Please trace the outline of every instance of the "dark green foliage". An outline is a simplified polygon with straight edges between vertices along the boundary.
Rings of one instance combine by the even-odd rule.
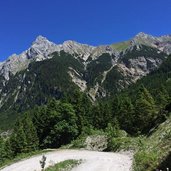
[[[113,118],[114,118],[118,117],[121,106],[121,97],[117,95],[118,96],[114,96],[111,100],[112,101],[109,101],[111,108],[112,119]]]
[[[163,63],[160,68],[143,78],[139,80],[134,84],[132,85],[127,89],[120,93],[119,98],[120,99],[124,99],[124,96],[129,96],[130,99],[133,106],[134,110],[133,114],[129,120],[129,123],[133,118],[133,123],[132,121],[134,131],[124,127],[122,127],[124,124],[124,120],[121,119],[122,121],[121,127],[123,128],[130,133],[134,133],[139,131],[143,133],[147,133],[150,129],[158,125],[163,122],[166,118],[167,112],[169,107],[171,94],[171,84],[170,80],[171,76],[171,71],[169,66],[171,65],[171,56],[169,56]],[[121,107],[122,100],[116,105]],[[118,107],[116,108],[118,109],[114,109],[115,113],[119,113],[115,111],[119,111]],[[141,86],[145,84],[145,87]]]
[[[171,168],[171,150],[170,152],[167,156],[160,164],[158,167],[160,170],[166,170],[166,168]]]
[[[2,119],[5,126],[10,119],[12,124],[18,114],[19,113],[25,111],[37,105],[42,105],[47,103],[50,99],[54,98],[58,99],[62,98],[64,93],[67,94],[72,91],[79,88],[72,82],[71,78],[68,73],[69,68],[73,68],[77,72],[81,74],[83,73],[84,65],[78,60],[73,57],[73,56],[63,52],[59,53],[61,54],[55,53],[53,55],[54,57],[50,59],[39,62],[35,62],[31,63],[27,70],[24,70],[18,73],[14,76],[11,76],[9,81],[2,88],[3,93],[5,92],[9,97],[0,110],[0,119]],[[16,96],[17,100],[15,101]]]
[[[34,106],[35,104],[39,105],[47,103],[48,99],[52,97],[57,98],[57,99],[62,97],[63,92],[67,93],[77,88],[77,86],[72,82],[71,78],[68,73],[69,67],[75,68],[74,69],[79,72],[83,70],[83,66],[79,61],[75,59],[70,55],[63,52],[61,52],[59,56],[57,53],[52,54],[55,56],[51,59],[40,62],[37,62],[32,64],[29,66],[29,70],[26,74],[24,81],[27,86],[27,90],[26,94],[22,94],[28,99],[25,99],[24,103],[26,104],[30,104],[30,106]],[[29,80],[32,84],[33,85],[28,84]],[[26,97],[30,97],[29,99]]]
[[[63,52],[61,52],[59,56],[58,53],[53,53],[54,57],[51,59],[39,62],[37,62],[31,63],[28,69],[21,72],[10,78],[10,80],[4,88],[6,92],[10,94],[14,94],[14,96],[11,96],[2,108],[6,109],[6,107],[14,97],[16,94],[12,92],[17,89],[18,89],[18,85],[21,85],[18,96],[17,100],[14,107],[18,110],[21,111],[31,107],[35,106],[35,104],[40,105],[45,104],[48,100],[48,99],[52,97],[59,98],[61,97],[63,92],[68,92],[72,90],[77,88],[77,87],[71,80],[71,78],[68,73],[69,67],[71,67],[80,72],[83,70],[83,66],[79,61],[75,59],[70,55]]]
[[[146,88],[144,86],[140,86],[137,90],[133,96],[129,96],[132,98],[129,98],[128,94],[124,92],[117,96],[116,96],[109,102],[111,106],[111,112],[112,118],[116,118],[119,122],[120,128],[126,131],[131,134],[143,133],[147,134],[149,130],[159,122],[163,121],[163,116],[162,118],[163,113],[163,111],[160,117],[160,110],[156,107],[155,102],[153,98]]]
[[[39,138],[39,142],[41,146],[42,145],[44,141],[45,138],[49,132],[49,127],[50,123],[49,116],[48,117],[46,110],[47,112],[47,110],[46,106],[42,106],[41,108],[39,107],[40,108],[36,108],[35,107],[34,112],[33,122],[37,131],[37,134]]]
[[[54,121],[54,125],[52,122],[51,127],[51,129],[44,141],[45,145],[51,147],[58,147],[62,145],[62,144],[66,144],[68,143],[75,138],[78,134],[78,130],[76,122],[77,122],[77,116],[76,118],[75,112],[71,104],[65,103],[59,103],[58,107],[57,112],[53,111],[52,110],[50,116],[53,121]]]
[[[15,156],[16,155],[19,153],[21,153],[25,152],[25,149],[27,145],[26,138],[26,133],[25,135],[23,125],[21,120],[18,120],[15,126],[14,131],[10,138],[10,142],[12,150]]]
[[[122,97],[120,104],[120,108],[118,112],[118,116],[117,117],[119,121],[121,129],[125,130],[129,133],[131,133],[132,132],[134,127],[135,127],[133,123],[134,119],[134,108],[130,98],[128,97]]]
[[[110,123],[108,123],[108,124],[105,131],[107,132],[107,135],[109,139],[116,137],[120,136],[119,135],[120,128],[119,125],[118,120],[117,122],[116,118],[112,124]]]
[[[165,107],[170,100],[168,93],[165,87],[163,86],[165,85],[161,85],[161,87],[154,92],[157,94],[156,104],[159,110],[160,109],[161,109]]]
[[[157,112],[155,107],[155,103],[154,100],[150,94],[147,90],[147,89],[142,86],[140,88],[135,101],[135,106],[134,123],[134,128],[137,129],[136,132],[145,133],[143,132],[148,132],[151,127],[150,127],[152,122],[155,120]]]
[[[22,119],[20,119],[18,120],[15,125],[14,130],[9,140],[9,144],[13,153],[13,155],[16,155],[20,153],[29,152],[37,150],[38,148],[39,143],[36,130],[30,117],[26,114],[25,115]]]
[[[105,80],[103,84],[104,89],[107,90],[107,94],[108,92],[110,96],[111,94],[113,95],[117,93],[117,92],[121,90],[122,86],[125,87],[126,87],[126,83],[125,85],[126,80],[125,80],[126,78],[118,71],[118,67],[116,65],[107,75]],[[121,80],[123,80],[123,84],[122,85],[118,82]]]
[[[6,155],[5,159],[11,159],[14,155],[14,151],[13,153],[11,143],[9,138],[5,140],[5,144],[4,148],[6,153]]]
[[[92,121],[93,119],[92,125],[95,127],[93,128],[101,129],[105,129],[110,121],[111,122],[112,122],[111,109],[109,104],[105,103],[100,103],[97,105],[93,106],[92,111]]]
[[[9,139],[3,139],[0,135],[0,165],[4,162],[6,161],[4,160],[11,159],[13,156],[13,151],[12,151]]]
[[[5,144],[4,140],[0,137],[0,163],[2,163],[6,157]]]
[[[68,103],[64,102],[61,102],[53,100],[52,101],[48,103],[47,107],[43,107],[45,108],[39,110],[35,110],[34,117],[33,115],[33,120],[39,136],[40,146],[43,147],[58,147],[64,144],[68,143],[75,138],[78,134],[77,117],[74,110],[72,105]]]
[[[100,82],[102,78],[102,75],[104,71],[110,69],[110,68],[112,65],[111,61],[112,59],[110,55],[108,54],[104,54],[102,55],[98,58],[99,59],[94,60],[88,64],[87,69],[87,71],[89,72],[85,73],[85,79],[88,83],[88,85],[93,85],[97,82]]]
[[[171,96],[171,68],[168,66],[171,66],[171,56],[170,56],[161,64],[160,68],[154,71],[145,77],[137,81],[136,84],[131,85],[128,90],[126,90],[130,97],[134,99],[135,99],[136,92],[138,92],[138,90],[141,85],[145,85],[145,86],[150,92],[157,103],[159,103],[160,99],[161,98],[163,98],[169,101],[169,97]],[[167,102],[163,104],[161,105],[166,105],[167,103]],[[160,97],[162,96],[161,95],[164,96],[164,97]],[[162,94],[160,95],[158,94]]]
[[[78,119],[77,120],[77,124],[79,132],[80,133],[81,133],[83,128],[87,126],[90,126],[88,125],[93,123],[93,122],[91,118],[92,118],[91,112],[90,112],[92,107],[92,103],[88,97],[85,93],[81,93],[80,91],[76,90],[74,91],[72,91],[68,96],[63,99],[61,99],[65,102],[70,103],[72,104],[75,111],[76,115]]]
[[[31,118],[30,118],[29,114],[26,113],[24,117],[22,122],[23,126],[24,134],[26,135],[26,139],[27,145],[25,149],[25,153],[26,152],[34,151],[38,149],[39,142],[36,130]]]

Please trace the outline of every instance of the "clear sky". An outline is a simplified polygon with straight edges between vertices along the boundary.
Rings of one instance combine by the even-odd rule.
[[[0,61],[4,60],[10,55],[14,53],[18,54],[27,49],[31,43],[38,35],[42,35],[46,37],[50,40],[56,43],[61,43],[66,40],[75,40],[81,43],[85,43],[93,45],[109,44],[129,39],[139,32],[143,32],[157,36],[160,35],[171,34],[171,0],[0,0]]]

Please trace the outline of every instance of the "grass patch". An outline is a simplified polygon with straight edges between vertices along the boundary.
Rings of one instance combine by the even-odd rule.
[[[44,170],[46,171],[69,171],[70,170],[81,163],[81,160],[67,160],[63,161],[54,165],[55,166],[51,166],[48,168]]]
[[[119,151],[135,151],[145,145],[144,144],[146,138],[144,137],[117,137],[115,138],[111,138],[108,143],[108,146],[107,150],[110,151],[116,152]]]
[[[118,51],[122,51],[129,47],[131,43],[129,42],[131,41],[126,41],[122,42],[114,44],[111,45],[112,48],[118,50]]]

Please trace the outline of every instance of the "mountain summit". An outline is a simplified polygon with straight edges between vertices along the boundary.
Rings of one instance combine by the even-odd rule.
[[[32,44],[30,48],[18,55],[15,54],[11,56],[5,61],[0,64],[0,114],[8,110],[13,109],[22,111],[34,106],[36,104],[38,105],[45,104],[51,97],[60,98],[63,93],[68,93],[76,89],[77,89],[86,93],[92,101],[94,101],[100,98],[108,97],[112,95],[140,79],[159,67],[171,52],[171,36],[166,36],[156,37],[143,33],[139,33],[133,38],[127,41],[111,45],[97,46],[97,47],[79,43],[71,40],[63,42],[62,44],[56,44],[50,41],[46,38],[42,36],[38,36]]]

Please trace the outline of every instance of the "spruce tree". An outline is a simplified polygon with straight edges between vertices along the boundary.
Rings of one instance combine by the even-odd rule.
[[[157,90],[156,93],[157,94],[156,99],[156,103],[159,110],[165,107],[169,102],[170,101],[168,93],[164,85],[163,85],[160,87],[161,88]]]
[[[111,112],[112,118],[114,118],[118,117],[121,105],[121,98],[118,96],[116,96],[112,99],[111,104]]]
[[[0,135],[0,164],[3,163],[6,157],[5,145],[4,141],[1,137]]]
[[[47,136],[49,133],[51,128],[50,119],[49,120],[50,116],[47,113],[47,107],[45,106],[37,108],[36,108],[33,113],[34,113],[33,116],[33,123],[37,132],[37,133],[39,140],[39,144],[41,148],[46,148],[43,145],[44,140]]]
[[[39,141],[38,139],[36,130],[33,124],[32,120],[29,115],[29,114],[26,113],[22,121],[23,125],[23,130],[25,134],[26,138],[27,145],[25,149],[25,152],[28,152],[33,151],[38,149]]]
[[[132,133],[133,124],[133,120],[134,108],[130,98],[129,97],[125,97],[124,99],[123,97],[120,105],[120,108],[118,118],[120,125],[121,129],[123,129],[129,133]]]
[[[11,142],[10,144],[10,139],[7,139],[5,142],[5,147],[4,147],[6,154],[6,158],[8,159],[12,159],[14,156],[14,152],[12,151]]]
[[[135,106],[134,123],[135,131],[137,132],[144,133],[148,130],[149,130],[153,123],[152,123],[156,117],[156,110],[155,103],[153,98],[146,88],[143,86],[141,86],[137,95],[135,102]]]
[[[22,124],[21,120],[18,120],[15,126],[14,131],[10,138],[10,142],[12,150],[15,156],[16,155],[19,153],[25,152],[27,145],[26,136],[24,132],[23,124]]]

